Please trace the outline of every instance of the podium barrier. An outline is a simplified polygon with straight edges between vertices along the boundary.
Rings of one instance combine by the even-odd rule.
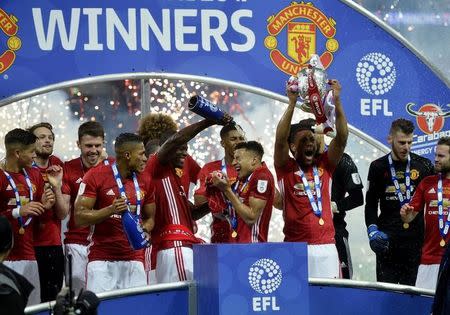
[[[267,243],[265,244],[233,245],[199,245],[194,247],[194,273],[197,281],[162,284],[97,294],[101,301],[98,310],[98,315],[170,315],[267,314],[356,315],[402,314],[415,315],[429,314],[434,292],[404,285],[336,279],[323,279],[311,278],[307,281],[306,245],[290,243]],[[53,302],[41,304],[26,308],[26,314],[48,315]]]
[[[307,247],[305,243],[257,243],[253,244],[242,244],[198,245],[194,246],[194,277],[197,282],[198,315],[215,314],[220,315],[237,314],[256,314],[260,313],[285,315],[298,314],[309,314],[309,292],[307,262]]]

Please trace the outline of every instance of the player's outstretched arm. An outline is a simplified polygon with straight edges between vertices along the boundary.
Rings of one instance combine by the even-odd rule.
[[[166,161],[170,160],[170,156],[177,150],[177,148],[188,143],[192,139],[199,133],[205,129],[215,124],[215,121],[205,119],[198,122],[188,126],[182,129],[170,137],[162,144],[157,153],[160,162],[164,164]]]
[[[291,122],[293,115],[298,95],[298,93],[295,93],[287,89],[287,95],[289,99],[289,103],[277,126],[275,139],[274,152],[274,165],[277,167],[281,167],[285,165],[289,158],[289,146],[288,141],[290,129]]]
[[[330,80],[330,84],[333,91],[334,102],[336,111],[336,136],[331,142],[328,149],[328,158],[331,164],[337,166],[344,152],[346,145],[348,137],[348,123],[343,108],[340,97],[341,91],[341,86],[338,80],[332,79],[334,80]]]

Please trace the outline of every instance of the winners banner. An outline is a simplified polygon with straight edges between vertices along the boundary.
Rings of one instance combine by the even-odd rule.
[[[450,94],[448,84],[438,77],[406,43],[390,32],[388,27],[377,21],[365,11],[346,1],[328,0],[307,2],[246,0],[135,0],[121,1],[79,0],[75,1],[49,0],[17,1],[5,0],[0,3],[0,105],[19,99],[21,94],[55,84],[104,75],[127,73],[168,73],[194,75],[230,81],[285,95],[285,81],[301,69],[313,53],[318,55],[330,78],[338,78],[343,86],[343,101],[349,121],[352,125],[380,142],[385,143],[390,124],[395,118],[404,117],[416,121],[413,152],[432,158],[438,137],[450,134]]]

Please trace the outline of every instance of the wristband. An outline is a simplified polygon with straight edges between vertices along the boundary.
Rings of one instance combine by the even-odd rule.
[[[16,219],[20,217],[20,207],[15,207],[17,208],[12,209],[12,216]]]

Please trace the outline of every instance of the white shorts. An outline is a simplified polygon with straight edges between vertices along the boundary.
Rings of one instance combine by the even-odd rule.
[[[323,244],[319,245],[308,245],[308,276],[316,278],[340,278],[340,266],[338,254],[335,244]]]
[[[29,297],[28,301],[27,306],[29,306],[41,303],[40,292],[40,285],[38,267],[36,260],[21,260],[19,261],[4,261],[4,265],[12,269],[26,278],[34,287]]]
[[[191,280],[193,279],[193,249],[186,247],[175,247],[177,248],[172,248],[158,251],[157,256],[156,273],[156,277],[157,283],[164,283]]]
[[[156,273],[156,269],[151,270],[145,271],[146,273],[147,285],[150,285],[157,284]]]
[[[427,265],[420,264],[418,270],[415,286],[421,288],[432,290],[436,289],[437,282],[439,270],[439,264],[435,264]]]
[[[142,286],[146,286],[147,284],[143,263],[138,261],[93,261],[88,263],[87,268],[87,276],[86,289],[97,293],[120,289],[123,289]]]
[[[70,285],[69,284],[68,256],[70,254],[72,257],[72,283],[75,294],[78,295],[81,289],[85,289],[86,283],[86,271],[88,259],[87,256],[87,246],[82,245],[78,244],[65,244],[65,264],[66,286]]]
[[[152,246],[145,248],[145,257],[144,266],[146,274],[147,280],[147,284],[149,285],[158,283],[156,281],[155,269],[152,269],[151,266],[151,262]]]

